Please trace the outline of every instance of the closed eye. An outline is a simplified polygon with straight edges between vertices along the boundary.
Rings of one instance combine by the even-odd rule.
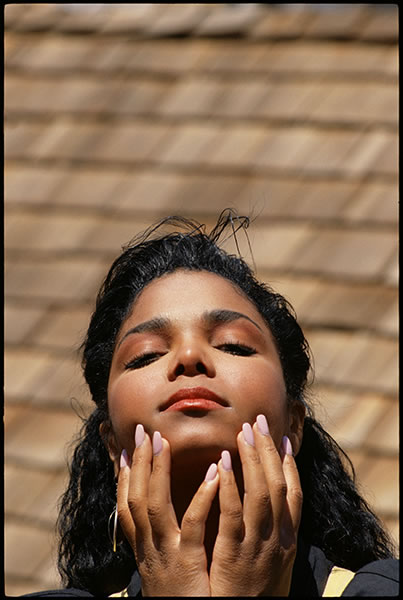
[[[237,343],[225,343],[215,347],[218,349],[231,354],[239,356],[250,356],[256,353],[256,349],[252,347],[243,344]]]
[[[136,357],[127,363],[125,363],[125,369],[136,369],[147,366],[156,360],[164,354],[154,352],[152,353],[146,353]]]

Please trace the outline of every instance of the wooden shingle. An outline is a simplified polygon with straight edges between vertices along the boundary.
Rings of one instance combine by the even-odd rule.
[[[5,466],[5,511],[15,517],[27,517],[32,519],[33,521],[38,520],[38,506],[34,506],[37,500],[49,487],[55,476],[51,473],[36,469],[28,468],[11,464]],[[55,521],[54,511],[51,512],[49,524],[52,526]],[[25,493],[27,489],[31,490],[29,494]],[[45,509],[49,509],[48,505]]]
[[[52,37],[45,37],[40,39],[39,44],[37,39],[33,37],[28,37],[21,42],[19,52],[10,56],[9,68],[15,68],[22,69],[34,72],[67,72],[73,70],[80,71],[85,65],[90,63],[91,58],[96,47],[95,43],[83,38],[76,39],[67,37],[58,38]]]
[[[52,258],[44,261],[40,260],[25,260],[21,263],[18,259],[8,261],[6,276],[6,295],[9,297],[37,299],[43,302],[49,301],[78,302],[92,298],[104,275],[105,269],[103,262],[96,258],[89,258],[84,261],[77,258],[58,260]]]
[[[360,37],[363,41],[370,42],[397,42],[399,34],[398,4],[388,4],[386,10],[372,13],[371,18],[363,27],[360,33]]]
[[[156,16],[164,13],[160,4],[139,4],[134,11],[128,4],[112,4],[107,17],[100,28],[103,33],[112,34],[120,34],[142,32],[147,27],[148,23],[152,23]]]
[[[311,120],[316,118],[316,108],[323,96],[327,95],[328,91],[323,83],[307,81],[284,81],[269,82],[266,86],[265,92],[260,99],[260,103],[255,110],[255,116],[263,118],[281,120]]]
[[[259,126],[234,126],[223,129],[213,145],[202,158],[202,162],[213,167],[229,167],[233,168],[242,167],[253,167],[256,163],[256,156],[259,155],[262,147],[271,136]]]
[[[12,435],[8,441],[5,454],[6,460],[15,463],[24,463],[27,467],[55,471],[65,467],[68,454],[68,446],[75,435],[79,432],[81,421],[73,411],[49,410],[44,411],[32,409],[31,413],[17,431]]]
[[[372,453],[376,452],[393,455],[399,453],[399,403],[395,401],[390,402],[385,402],[382,414],[369,433],[368,438],[365,442],[366,448],[367,446]]]
[[[21,159],[30,155],[30,149],[39,138],[43,132],[43,125],[36,123],[19,123],[6,123],[5,128],[5,150],[8,159]]]
[[[218,5],[218,10],[213,11],[204,18],[195,30],[196,35],[207,36],[237,35],[245,33],[258,21],[261,13],[261,6],[258,4],[237,4],[234,11],[231,6],[224,4]]]
[[[68,179],[69,172],[62,169],[50,169],[47,167],[35,165],[8,164],[5,170],[5,200],[6,204],[25,204],[32,205],[52,203],[57,196],[55,192],[62,187],[61,183],[65,184]]]
[[[31,578],[35,581],[35,575],[48,555],[52,536],[50,532],[38,526],[31,525],[15,522],[8,522],[5,528],[5,542],[7,550],[5,554],[5,570],[12,576],[19,578]]]
[[[398,221],[398,188],[393,182],[375,181],[360,186],[352,201],[348,205],[343,212],[344,217],[348,220],[356,223],[369,222],[373,222],[397,225]]]
[[[205,19],[211,10],[208,4],[176,4],[172,5],[167,5],[166,10],[159,11],[155,18],[147,21],[147,25],[144,29],[144,33],[148,36],[159,37],[184,35],[189,34],[197,28],[201,21]]]
[[[49,371],[49,358],[47,354],[38,352],[32,353],[27,350],[15,349],[8,349],[5,353],[5,367],[6,371],[5,382],[5,388],[8,400],[9,401],[26,397],[31,395],[31,390],[35,389],[36,383],[46,377]],[[20,369],[23,363],[25,369]]]
[[[210,154],[211,149],[215,148],[217,142],[221,137],[221,132],[218,126],[212,124],[192,125],[181,125],[177,127],[175,132],[172,132],[171,136],[160,149],[155,151],[153,156],[159,162],[164,165],[175,165],[188,166],[194,164],[198,164],[203,157],[207,158]]]
[[[336,332],[331,334],[323,330],[311,332],[308,338],[315,358],[315,368],[318,380],[322,383],[344,386],[346,382],[352,387],[356,386],[357,390],[375,390],[381,394],[384,393],[393,395],[397,393],[398,380],[397,349],[396,342],[369,334]]]
[[[312,12],[307,5],[299,5],[305,8],[302,10],[278,10],[278,8],[271,8],[270,4],[267,7],[266,15],[262,15],[256,23],[251,28],[249,32],[250,37],[254,39],[291,39],[298,38],[303,35],[307,25],[312,20]]]
[[[368,82],[350,82],[333,83],[320,86],[322,90],[322,98],[314,105],[314,119],[329,122],[337,120],[339,124],[357,124],[370,122],[372,126],[376,123],[396,125],[398,117],[398,96],[396,88],[392,83]]]
[[[73,172],[65,168],[65,178],[62,185],[58,187],[57,192],[54,196],[54,203],[67,209],[72,208],[76,210],[82,209],[87,210],[94,207],[101,212],[105,209],[111,210],[119,201],[121,191],[124,187],[127,176],[118,171],[112,169],[104,170],[101,168],[88,168]],[[53,172],[59,171],[54,167]]]
[[[367,22],[369,17],[364,5],[357,4],[348,5],[342,8],[336,4],[332,4],[325,10],[318,12],[307,26],[304,33],[306,37],[321,39],[354,39],[360,32]]]
[[[89,233],[94,227],[92,219],[82,216],[78,219],[73,216],[69,218],[63,215],[46,215],[30,214],[26,212],[23,214],[19,213],[7,215],[8,226],[7,241],[7,246],[9,250],[36,250],[50,252],[70,251],[82,245],[82,241],[87,238]]]
[[[397,248],[395,235],[391,232],[377,231],[363,231],[359,230],[353,231],[322,230],[316,232],[306,246],[293,256],[292,264],[294,269],[307,271],[313,273],[325,273],[329,276],[336,276],[349,278],[353,277],[359,280],[376,280],[381,274],[387,263],[396,252]]]
[[[371,330],[386,334],[397,330],[397,310],[395,289],[387,289],[379,285],[355,285],[334,281],[322,281],[317,284],[314,292],[300,308],[299,317],[309,325],[357,329],[358,328]]]
[[[39,322],[45,313],[45,307],[41,307],[25,306],[15,305],[11,303],[6,303],[5,308],[5,340],[7,344],[14,344],[23,343],[29,334]]]
[[[46,317],[34,339],[35,344],[45,348],[64,349],[68,348],[73,352],[80,344],[88,327],[91,312],[89,307],[61,307],[52,311],[48,311]]]
[[[261,56],[257,58],[253,68],[261,71],[284,76],[315,76],[320,75],[327,76],[331,75],[335,77],[348,76],[362,77],[371,74],[375,76],[386,74],[389,68],[385,61],[387,50],[382,46],[370,46],[366,48],[358,46],[353,42],[340,43],[327,41],[322,43],[318,52],[318,43],[306,39],[298,44],[298,53],[293,42],[285,42],[280,45],[266,46]]]
[[[367,465],[361,467],[359,481],[362,487],[376,512],[381,514],[388,515],[392,513],[398,501],[399,495],[399,466],[397,457],[372,457],[367,460]]]

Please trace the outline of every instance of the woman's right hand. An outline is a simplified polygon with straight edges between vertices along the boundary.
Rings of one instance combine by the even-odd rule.
[[[179,528],[170,493],[170,472],[171,458],[169,442],[161,437],[158,432],[154,433],[153,443],[140,424],[136,430],[136,445],[130,467],[124,458],[121,459],[117,494],[119,522],[125,535],[134,551],[137,565],[142,581],[142,596],[210,596],[210,587],[204,543],[204,533],[206,520],[214,497],[217,493],[219,477],[217,473],[213,479],[202,483],[185,513]]]

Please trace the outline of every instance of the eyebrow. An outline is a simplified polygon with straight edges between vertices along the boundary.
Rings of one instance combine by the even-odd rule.
[[[202,318],[209,324],[213,325],[217,324],[226,323],[232,322],[239,319],[245,319],[252,323],[255,327],[256,326],[262,333],[263,331],[259,324],[248,316],[242,313],[235,311],[223,309],[218,309],[204,313]]]
[[[210,326],[232,322],[241,319],[246,319],[263,332],[262,328],[255,321],[245,314],[235,311],[224,309],[218,309],[204,312],[201,319]],[[129,335],[150,332],[154,333],[168,329],[171,325],[171,321],[167,318],[163,317],[156,317],[140,324],[128,330],[119,342],[117,348],[119,348],[122,343]]]
[[[132,334],[137,334],[147,332],[157,332],[166,329],[170,326],[170,322],[168,318],[161,317],[157,317],[150,320],[144,322],[128,330],[122,338],[118,344],[117,349],[127,337]]]

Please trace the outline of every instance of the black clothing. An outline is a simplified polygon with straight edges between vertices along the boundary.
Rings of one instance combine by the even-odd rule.
[[[306,546],[300,539],[294,566],[289,596],[310,598],[322,596],[328,577],[334,565],[319,548],[312,546]],[[370,563],[359,570],[343,592],[341,596],[382,597],[399,596],[399,561],[395,559],[386,559]],[[87,591],[73,588],[47,591],[28,594],[20,597],[95,597]],[[141,598],[141,581],[137,570],[133,576],[127,590],[129,596]]]

